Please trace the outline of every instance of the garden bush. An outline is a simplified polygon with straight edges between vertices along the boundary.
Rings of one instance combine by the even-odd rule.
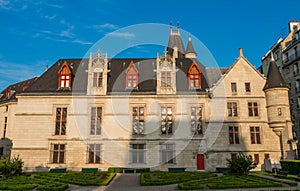
[[[287,171],[289,173],[287,174],[298,175],[300,172],[300,160],[281,160],[280,163],[281,163],[281,167],[283,171]]]
[[[19,158],[19,156],[10,158],[8,155],[0,160],[0,174],[1,174],[6,177],[9,176],[21,175],[22,171],[23,162],[22,159]]]
[[[236,155],[237,156],[230,159],[227,159],[228,164],[228,168],[230,168],[230,172],[233,173],[235,173],[241,175],[248,175],[251,169],[254,169],[257,165],[253,160],[251,155],[245,155],[244,153],[240,152]]]

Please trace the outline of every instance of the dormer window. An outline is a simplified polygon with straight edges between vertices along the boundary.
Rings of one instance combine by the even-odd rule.
[[[11,93],[10,89],[6,89],[5,93],[6,97],[9,97],[10,95],[10,91]]]
[[[103,77],[103,73],[101,72],[94,72],[93,75],[93,87],[102,87]]]
[[[68,66],[66,61],[65,61],[62,66],[58,73],[58,78],[59,76],[58,83],[58,87],[61,88],[70,88],[71,86],[71,81],[72,79],[71,72]]]
[[[197,89],[201,88],[201,73],[196,63],[194,62],[193,62],[188,72],[188,76],[189,88],[193,89]]]
[[[161,86],[164,87],[171,87],[171,72],[167,71],[163,71],[162,73],[161,71]]]
[[[135,66],[133,61],[132,60],[126,71],[126,88],[137,88],[138,86],[138,71],[136,67]]]

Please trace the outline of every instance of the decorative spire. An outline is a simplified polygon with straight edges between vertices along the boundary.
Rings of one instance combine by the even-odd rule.
[[[181,22],[177,21],[177,25],[178,31],[180,28],[180,23]]]
[[[172,21],[170,21],[170,30],[172,30]]]

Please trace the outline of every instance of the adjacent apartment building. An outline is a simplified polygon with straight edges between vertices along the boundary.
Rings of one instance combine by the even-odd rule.
[[[271,54],[274,54],[276,64],[284,79],[284,80],[290,89],[289,94],[289,98],[291,113],[291,117],[293,125],[293,131],[294,141],[298,143],[298,157],[299,159],[300,147],[300,87],[300,42],[300,21],[291,21],[288,23],[289,31],[288,35],[284,38],[280,38],[262,58],[262,65],[261,69],[264,74],[267,75],[269,63],[271,58]]]
[[[268,77],[264,77],[245,57],[241,48],[239,55],[229,68],[207,68],[197,60],[197,56],[190,38],[185,49],[178,29],[171,28],[167,50],[155,58],[108,58],[99,52],[95,56],[91,53],[89,58],[77,59],[60,59],[39,77],[8,86],[0,95],[0,131],[2,135],[1,144],[2,154],[10,151],[12,156],[19,155],[24,161],[24,170],[30,171],[62,167],[71,170],[79,170],[83,168],[98,168],[105,171],[108,167],[150,168],[154,170],[166,170],[173,167],[182,167],[188,170],[200,170],[213,171],[218,167],[225,167],[227,158],[234,157],[240,151],[253,156],[260,170],[264,157],[276,163],[281,159],[295,159],[295,146],[293,141],[288,94],[288,88],[281,76],[274,60],[270,61]]]

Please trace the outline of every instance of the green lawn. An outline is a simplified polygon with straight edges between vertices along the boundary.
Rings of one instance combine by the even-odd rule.
[[[56,173],[50,173],[27,173],[23,175],[7,178],[0,178],[0,190],[31,190],[35,189],[41,191],[41,190],[54,191],[62,191],[67,189],[69,184],[73,184],[85,186],[97,186],[106,185],[115,177],[115,173],[102,172],[96,173],[84,173],[78,172]]]
[[[180,172],[176,173],[162,172],[152,172],[148,173],[141,173],[141,185],[157,185],[178,184],[179,189],[185,190],[202,189],[207,187],[211,189],[221,189],[244,188],[253,188],[276,187],[281,187],[285,184],[292,186],[296,186],[297,182],[286,180],[282,180],[260,177],[252,175],[241,177],[229,174],[221,176],[217,176],[216,174],[208,172]]]

